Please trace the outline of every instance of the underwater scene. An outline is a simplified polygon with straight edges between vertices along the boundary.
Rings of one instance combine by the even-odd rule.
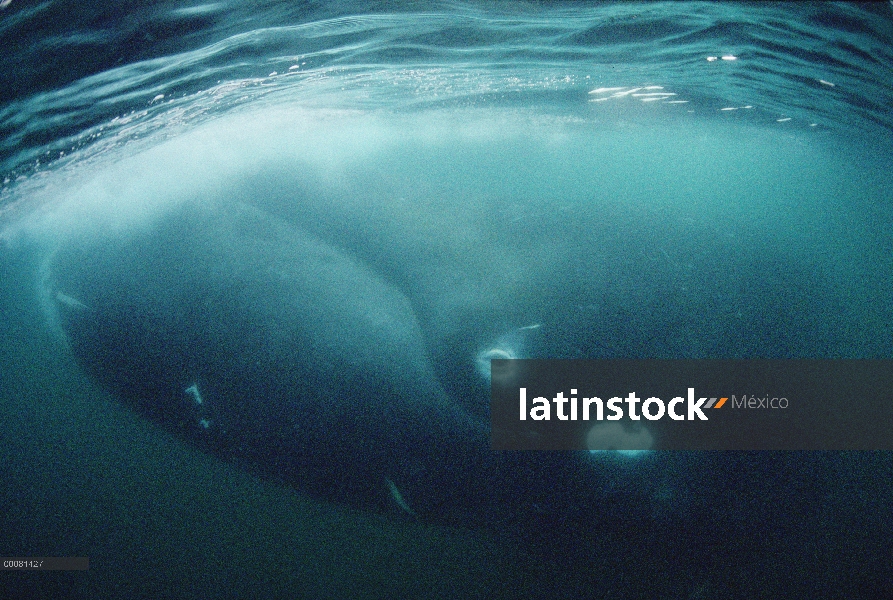
[[[889,451],[493,451],[490,436],[491,359],[893,359],[893,3],[808,2],[211,1],[97,2],[3,0],[0,4],[0,376],[0,556],[89,558],[89,569],[0,573],[3,598],[676,598],[893,598],[893,454]]]

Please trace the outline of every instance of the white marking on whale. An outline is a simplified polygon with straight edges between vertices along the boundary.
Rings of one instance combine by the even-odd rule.
[[[66,306],[80,310],[91,310],[88,306],[82,302],[58,290],[55,296],[56,301]]]
[[[385,482],[388,488],[392,498],[399,508],[400,508],[409,515],[416,516],[416,514],[405,500],[394,482],[390,478],[385,478]]]
[[[193,385],[185,389],[185,393],[193,395],[196,405],[202,405],[203,402],[197,383],[193,383]]]
[[[543,326],[540,322],[530,325],[517,328],[498,338],[494,345],[479,352],[475,360],[478,372],[488,382],[492,381],[493,375],[491,361],[501,359],[515,359],[524,357],[525,343],[525,334],[530,331],[537,330]],[[503,379],[509,377],[513,373],[498,373],[498,377]]]
[[[630,430],[619,423],[600,423],[592,427],[587,434],[586,443],[591,452],[610,451],[633,453],[628,455],[634,456],[651,449],[654,444],[654,438],[647,428],[640,426]]]

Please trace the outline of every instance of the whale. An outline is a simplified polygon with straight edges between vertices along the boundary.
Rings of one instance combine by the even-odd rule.
[[[403,247],[400,236],[392,256],[376,255],[372,229],[356,220],[335,236],[306,218],[277,214],[263,205],[225,197],[177,203],[130,228],[86,231],[55,242],[41,271],[52,323],[86,374],[126,405],[180,439],[241,468],[331,501],[437,523],[488,527],[554,521],[590,525],[633,514],[652,515],[656,504],[710,503],[706,489],[693,495],[691,472],[704,474],[719,457],[691,459],[672,453],[619,454],[494,452],[489,439],[489,359],[510,357],[597,358],[606,354],[637,355],[636,339],[663,334],[660,322],[649,322],[650,307],[674,272],[654,270],[637,275],[639,286],[605,289],[573,287],[536,296],[540,282],[572,275],[569,258],[550,246],[539,246],[543,256],[508,276],[482,285],[448,285],[446,268],[462,275],[461,261],[429,259],[426,273]],[[615,254],[585,254],[577,260],[594,272],[601,261],[622,274],[626,248],[619,244]],[[686,314],[676,305],[676,327],[694,327],[704,300],[685,298],[695,306]],[[360,252],[355,239],[371,239]]]

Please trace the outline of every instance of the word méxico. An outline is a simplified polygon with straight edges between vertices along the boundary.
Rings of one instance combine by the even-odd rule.
[[[590,420],[593,404],[595,420],[620,420],[624,418],[624,403],[628,408],[626,417],[633,420],[640,420],[643,416],[649,420],[658,420],[667,415],[674,420],[708,420],[701,407],[709,400],[705,397],[695,398],[694,388],[688,388],[687,398],[675,397],[667,403],[656,397],[649,397],[643,401],[632,391],[626,398],[612,397],[605,401],[597,397],[579,399],[573,395],[577,394],[577,389],[571,389],[571,397],[567,398],[560,391],[550,402],[555,404],[555,413],[559,420],[577,420],[582,405],[581,420],[586,421]],[[549,400],[544,397],[534,397],[528,410],[527,388],[520,388],[520,420],[524,422],[529,417],[534,420],[551,420],[551,405]],[[685,405],[687,414],[676,413],[678,405]],[[723,398],[715,408],[719,408],[727,400]],[[641,414],[636,411],[641,401]],[[605,408],[613,414],[605,415]],[[569,407],[569,414],[564,410]]]

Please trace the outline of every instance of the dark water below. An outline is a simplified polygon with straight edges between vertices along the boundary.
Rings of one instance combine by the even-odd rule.
[[[3,597],[392,598],[490,597],[701,598],[883,598],[893,591],[893,457],[883,452],[682,454],[629,462],[592,461],[609,482],[597,505],[527,524],[450,526],[420,522],[395,509],[382,513],[325,502],[207,455],[131,411],[87,376],[63,341],[47,299],[46,275],[55,248],[73,239],[130,235],[183,201],[248,203],[301,228],[362,262],[412,298],[442,387],[455,399],[481,386],[474,353],[500,339],[555,357],[753,358],[893,358],[893,44],[893,10],[888,3],[449,3],[273,2],[13,2],[0,17],[0,310],[0,499],[0,553],[6,556],[90,556],[89,572],[2,574]],[[630,490],[647,490],[648,507],[626,512]],[[537,338],[516,333],[535,322]]]

